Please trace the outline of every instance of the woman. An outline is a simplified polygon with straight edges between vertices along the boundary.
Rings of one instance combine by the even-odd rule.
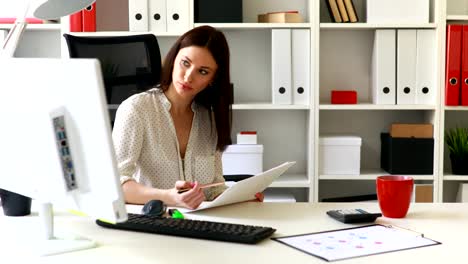
[[[169,206],[177,206],[195,209],[205,200],[211,200],[226,189],[225,185],[202,189],[201,185],[220,182],[224,182],[221,159],[222,152],[231,142],[231,120],[232,88],[230,84],[229,53],[228,45],[223,33],[209,26],[203,26],[192,29],[180,37],[169,51],[164,61],[160,86],[130,97],[121,104],[117,112],[113,130],[113,136],[124,195],[127,203],[142,204],[155,199],[161,200]],[[187,188],[191,190],[182,193],[178,191]]]

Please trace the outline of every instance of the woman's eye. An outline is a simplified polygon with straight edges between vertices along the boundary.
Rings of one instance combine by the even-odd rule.
[[[188,66],[191,64],[186,60],[182,60],[182,65],[189,67]]]
[[[200,74],[205,75],[207,75],[209,72],[205,70],[200,70],[200,72],[199,70]]]

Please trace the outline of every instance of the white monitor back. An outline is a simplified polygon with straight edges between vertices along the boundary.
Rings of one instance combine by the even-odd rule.
[[[127,216],[122,192],[119,180],[110,130],[110,124],[99,62],[93,59],[14,59],[0,60],[0,123],[2,127],[0,131],[0,159],[2,166],[0,177],[0,188],[23,194],[43,202],[52,202],[55,206],[77,210],[93,217],[119,222],[125,220]],[[75,171],[76,189],[67,190],[52,123],[52,117],[64,114],[67,135]]]

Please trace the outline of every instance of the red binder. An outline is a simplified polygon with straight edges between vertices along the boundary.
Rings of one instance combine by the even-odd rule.
[[[83,31],[82,12],[80,11],[70,15],[70,32],[81,32]]]
[[[82,14],[83,20],[83,32],[95,32],[96,30],[96,3],[93,3],[93,4],[82,10],[83,16]]]
[[[468,25],[463,25],[462,34],[461,56],[462,57],[461,62],[461,93],[460,97],[461,99],[461,105],[466,106],[468,106]]]
[[[460,98],[460,94],[461,60],[462,27],[462,25],[450,24],[452,25],[447,25],[446,55],[446,77],[445,100],[445,104],[453,106],[455,105],[459,105]]]

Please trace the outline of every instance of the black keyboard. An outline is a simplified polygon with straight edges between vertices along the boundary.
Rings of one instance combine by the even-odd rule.
[[[113,224],[97,220],[96,223],[100,226],[117,229],[136,231],[142,232],[195,238],[224,241],[241,243],[254,244],[272,235],[276,230],[270,227],[254,226],[217,222],[199,220],[164,218],[154,216],[138,214],[133,214],[129,213],[127,222]]]

